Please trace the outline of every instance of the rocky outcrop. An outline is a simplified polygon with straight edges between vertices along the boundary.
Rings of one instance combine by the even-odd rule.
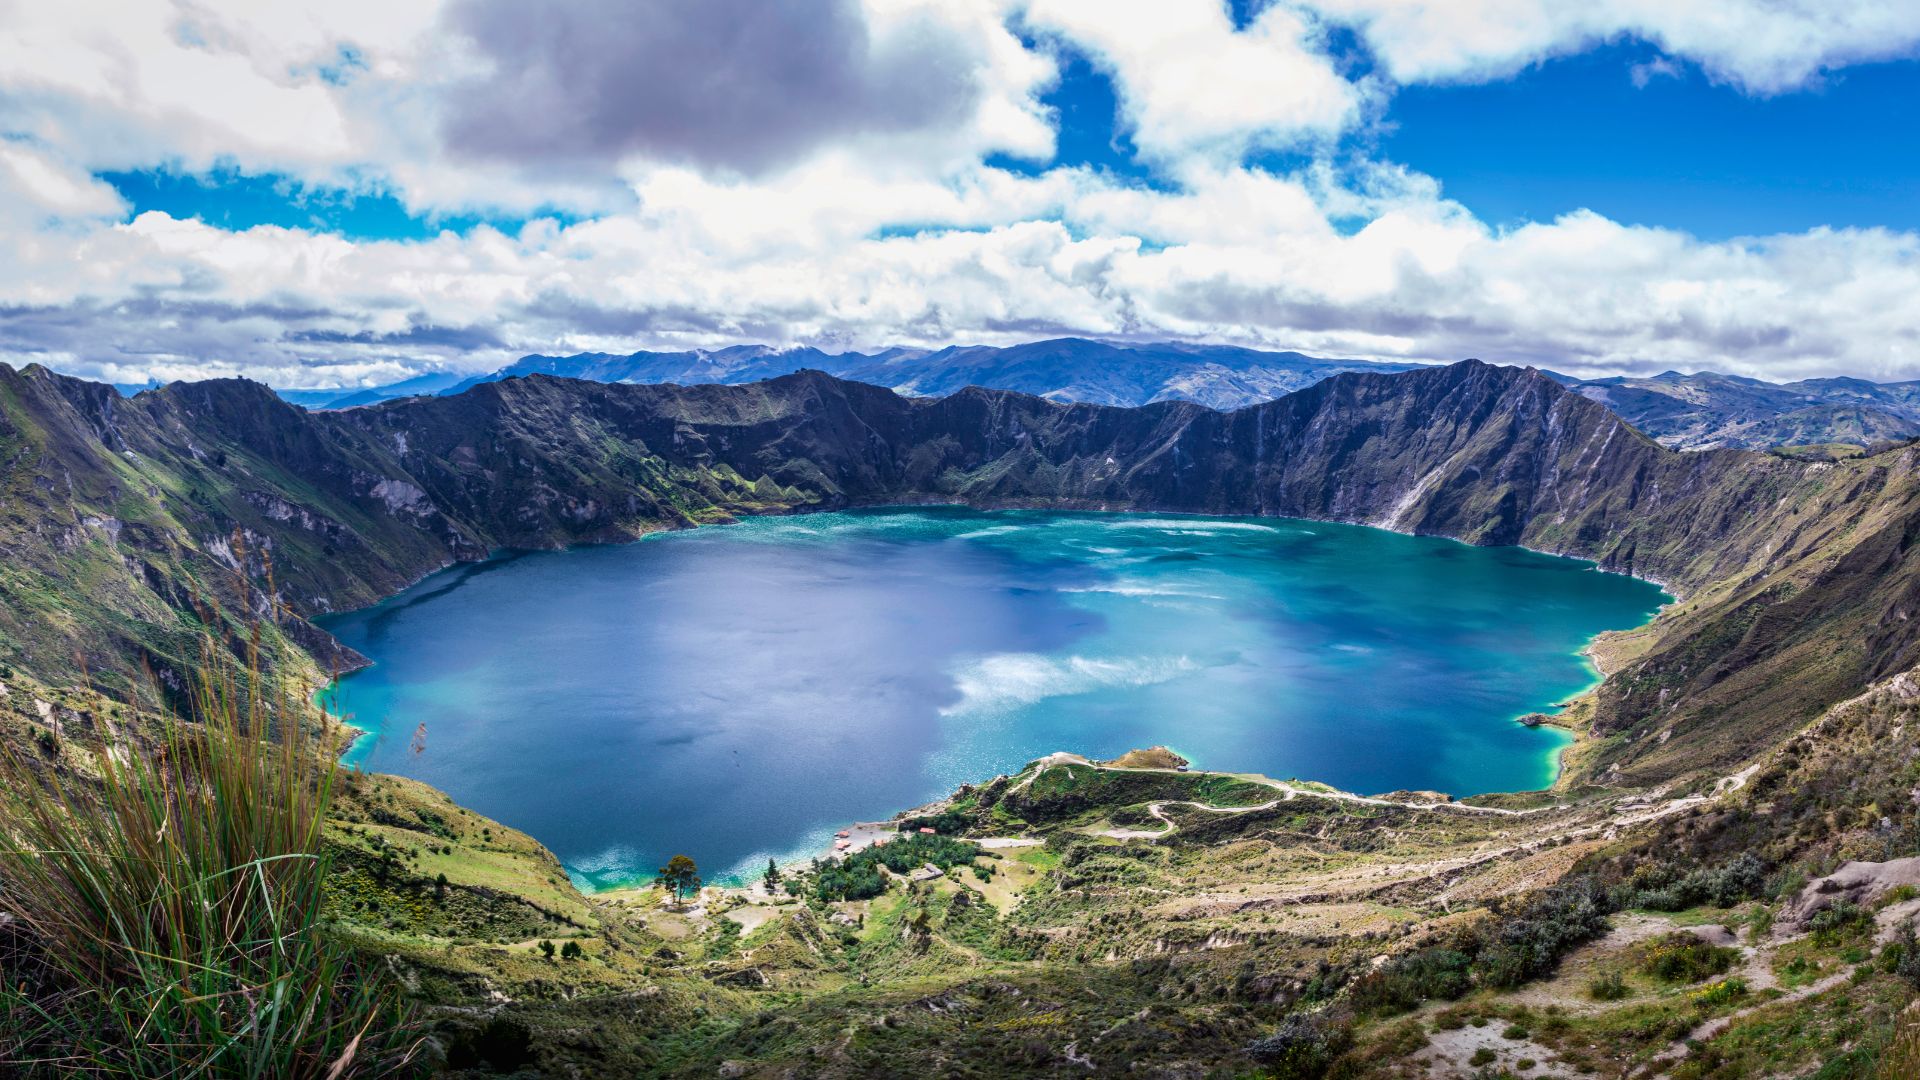
[[[1832,874],[1811,881],[1784,906],[1776,921],[1780,932],[1793,933],[1803,932],[1814,916],[1842,901],[1864,907],[1898,887],[1920,888],[1920,857],[1910,857],[1883,862],[1847,862]]]

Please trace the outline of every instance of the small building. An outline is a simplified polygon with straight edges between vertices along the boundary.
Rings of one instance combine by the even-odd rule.
[[[944,873],[940,868],[931,863],[927,863],[917,870],[913,871],[909,876],[910,881],[917,883],[926,882],[943,877]]]
[[[918,833],[925,835],[937,835],[937,830],[931,827],[922,827],[918,829]]]
[[[836,838],[845,839],[851,836],[850,830],[843,830],[845,829],[835,832]]]

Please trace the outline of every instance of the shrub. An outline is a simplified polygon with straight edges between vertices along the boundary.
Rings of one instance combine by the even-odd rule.
[[[1318,1080],[1325,1075],[1334,1058],[1346,1050],[1351,1041],[1351,1031],[1344,1025],[1315,1016],[1296,1013],[1285,1018],[1273,1034],[1254,1041],[1245,1047],[1245,1053],[1257,1063],[1265,1067],[1276,1080]]]
[[[886,880],[879,871],[881,865],[896,873],[907,873],[929,862],[945,870],[971,862],[980,852],[979,845],[938,835],[910,833],[895,838],[883,845],[868,846],[837,860],[827,861],[816,860],[811,869],[810,892],[821,901],[864,899],[879,895],[886,890]]]
[[[955,835],[961,833],[972,825],[971,815],[952,810],[947,810],[935,815],[920,816],[905,819],[899,822],[899,830],[904,833],[916,833],[921,827],[934,828],[938,834]]]
[[[1693,992],[1690,996],[1690,1000],[1695,1006],[1704,1010],[1711,1010],[1742,999],[1748,994],[1748,987],[1743,979],[1735,977],[1716,982]]]
[[[1607,900],[1591,882],[1584,879],[1563,884],[1498,912],[1501,917],[1476,961],[1484,983],[1497,988],[1511,987],[1552,970],[1559,958],[1574,946],[1606,932]]]
[[[1881,951],[1880,964],[1882,969],[1906,981],[1916,989],[1920,989],[1920,941],[1916,941],[1916,933],[1911,921],[1902,921],[1895,933],[1894,939]]]
[[[1697,982],[1710,976],[1722,974],[1729,970],[1739,955],[1738,950],[1712,945],[1685,931],[1676,931],[1651,941],[1643,951],[1642,968],[1646,973],[1665,982],[1676,983]]]
[[[1813,944],[1823,948],[1831,948],[1845,943],[1866,933],[1872,925],[1871,913],[1850,901],[1840,900],[1814,914],[1807,924]]]
[[[1431,999],[1456,1000],[1471,989],[1471,957],[1454,949],[1435,947],[1400,956],[1358,977],[1350,990],[1350,1001],[1356,1011],[1386,1015],[1406,1012]]]
[[[1589,984],[1588,993],[1595,1001],[1609,1002],[1621,1000],[1629,996],[1630,992],[1621,974],[1617,971],[1609,970],[1598,975]]]
[[[7,882],[7,905],[30,932],[50,980],[66,989],[0,1013],[0,1059],[29,1069],[110,1076],[235,1076],[309,1078],[389,1074],[412,1057],[411,1020],[382,981],[358,967],[348,949],[324,930],[320,918],[331,861],[322,833],[339,770],[302,718],[309,714],[302,702],[265,699],[256,637],[243,648],[246,670],[232,673],[230,655],[207,641],[188,699],[195,722],[166,721],[156,747],[122,742],[98,747],[99,780],[82,781],[8,750],[0,754],[0,877]]]
[[[1659,911],[1677,911],[1705,904],[1728,907],[1763,894],[1766,883],[1765,867],[1754,854],[1746,852],[1717,867],[1699,867],[1677,877],[1676,871],[1660,868],[1637,874],[1635,882],[1628,885],[1619,899],[1619,906]]]

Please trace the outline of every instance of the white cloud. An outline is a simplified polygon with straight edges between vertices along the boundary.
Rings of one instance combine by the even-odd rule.
[[[1581,213],[1501,231],[1444,198],[1434,180],[1388,162],[1334,163],[1324,156],[1289,174],[1245,166],[1246,147],[1317,147],[1366,115],[1379,88],[1343,78],[1303,6],[1272,4],[1237,31],[1218,1],[1084,4],[1069,0],[862,0],[863,35],[873,48],[917,36],[964,60],[967,107],[932,123],[876,124],[845,115],[768,160],[714,161],[705,142],[555,167],[509,155],[475,164],[443,146],[445,92],[484,68],[431,3],[86,6],[16,5],[0,38],[0,98],[10,122],[0,155],[0,356],[119,380],[244,373],[294,386],[382,381],[428,365],[483,371],[527,352],[766,341],[850,347],[1020,341],[1056,334],[1220,340],[1336,355],[1529,362],[1577,371],[1709,367],[1776,378],[1831,373],[1920,378],[1920,240],[1910,233],[1845,229],[1715,243]],[[1676,5],[1469,0],[1443,7],[1375,0],[1315,0],[1327,17],[1357,22],[1397,79],[1475,78],[1596,38],[1629,31],[1742,86],[1775,90],[1826,65],[1895,48],[1904,24],[1843,6],[1821,27],[1791,3],[1718,5],[1713,16]],[[416,207],[568,205],[602,215],[570,226],[540,219],[511,235],[486,228],[400,244],[274,228],[231,231],[150,212],[128,223],[118,195],[91,175],[99,168],[220,161],[320,180],[376,176]],[[1008,20],[1085,51],[1114,76],[1132,138],[1156,163],[1157,188],[1074,167],[999,169],[982,163],[993,152],[1047,162],[1054,138],[1039,97],[1056,73],[1048,55],[1023,47]]]
[[[1358,119],[1366,93],[1336,72],[1329,57],[1316,47],[1313,26],[1302,14],[1283,6],[1266,7],[1243,31],[1235,29],[1223,0],[1029,0],[1023,12],[1027,24],[1085,51],[1113,75],[1134,141],[1148,155],[1170,163],[1196,151],[1239,153],[1251,145],[1290,145],[1337,136]]]
[[[1638,88],[1644,89],[1656,79],[1665,78],[1677,79],[1683,77],[1684,71],[1681,65],[1668,57],[1661,56],[1642,62],[1633,64],[1629,70],[1630,81]]]
[[[1529,64],[1624,35],[1651,41],[1669,54],[1699,63],[1713,76],[1753,92],[1777,93],[1803,86],[1827,70],[1853,63],[1909,55],[1920,40],[1920,5],[1892,0],[1403,0],[1302,0],[1303,5],[1327,18],[1357,27],[1390,76],[1401,83],[1488,79],[1509,74]]]
[[[200,173],[220,165],[357,190],[385,186],[418,212],[560,209],[593,214],[628,208],[630,174],[680,160],[763,166],[804,161],[813,151],[856,150],[878,166],[935,175],[995,151],[1041,160],[1052,153],[1052,132],[1036,96],[1054,75],[1051,59],[1021,47],[996,0],[853,0],[790,5],[791,18],[757,44],[762,53],[742,55],[744,28],[773,21],[764,5],[751,13],[655,0],[658,10],[571,0],[524,21],[524,6],[481,0],[295,0],[265,5],[239,0],[75,0],[8,5],[0,16],[0,101],[9,135],[30,138],[43,154],[78,172],[165,167]],[[730,147],[764,148],[760,156],[727,157]]]
[[[1087,173],[1000,180],[1017,194],[986,196],[988,178],[966,191],[837,190],[830,181],[794,191],[704,187],[679,177],[678,209],[648,217],[620,216],[563,228],[543,221],[512,237],[487,229],[420,243],[362,242],[266,227],[238,233],[152,214],[60,244],[29,245],[0,274],[0,340],[12,342],[14,360],[62,356],[77,370],[123,378],[147,365],[167,376],[249,371],[288,383],[351,381],[429,362],[479,370],[525,351],[725,343],[745,339],[863,346],[1015,341],[1062,333],[1227,340],[1334,354],[1446,360],[1468,355],[1579,370],[1709,367],[1778,377],[1820,374],[1920,375],[1920,315],[1905,300],[1920,289],[1920,241],[1910,234],[1840,230],[1711,244],[1675,231],[1628,227],[1585,213],[1502,232],[1416,189],[1349,234],[1317,212],[1311,180],[1235,170],[1214,175],[1190,192],[1128,191]],[[891,215],[940,215],[974,228],[876,239],[861,230]],[[788,229],[756,229],[794,194],[814,202]]]
[[[125,205],[116,191],[90,174],[75,169],[26,142],[0,141],[0,214],[27,226],[41,221],[77,218],[111,218],[121,215]]]

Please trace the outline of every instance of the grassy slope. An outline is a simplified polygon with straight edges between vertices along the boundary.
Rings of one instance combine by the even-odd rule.
[[[615,387],[587,402],[553,379],[508,383],[468,400],[357,411],[322,426],[233,387],[184,388],[121,413],[54,377],[0,371],[0,520],[4,713],[15,739],[60,729],[55,755],[85,756],[99,709],[23,677],[122,676],[142,660],[163,671],[200,638],[194,596],[233,611],[266,590],[258,558],[237,573],[221,542],[235,533],[271,544],[282,598],[306,613],[368,599],[452,558],[471,558],[503,540],[541,544],[610,539],[726,515],[936,494],[982,502],[1129,505],[1357,517],[1490,542],[1518,540],[1659,574],[1686,592],[1682,603],[1608,654],[1623,667],[1574,712],[1598,736],[1581,747],[1577,780],[1553,810],[1521,818],[1302,797],[1266,811],[1223,815],[1165,803],[1189,798],[1231,808],[1263,802],[1244,778],[1057,768],[980,811],[984,787],[958,802],[980,830],[1045,840],[980,860],[985,871],[829,911],[796,906],[743,934],[736,920],[572,894],[549,854],[419,786],[377,777],[360,782],[332,835],[344,856],[335,917],[369,947],[392,956],[424,998],[463,1007],[443,1017],[454,1064],[578,1061],[602,1069],[705,1072],[746,1054],[766,1066],[859,1073],[938,1041],[968,1068],[1075,1072],[1065,1048],[1107,1065],[1145,1059],[1202,1069],[1243,1067],[1238,1046],[1360,965],[1445,935],[1487,903],[1576,871],[1671,858],[1700,822],[1746,822],[1737,850],[1762,849],[1781,874],[1818,872],[1844,851],[1888,853],[1911,808],[1859,778],[1878,775],[1857,750],[1840,771],[1753,784],[1815,793],[1792,814],[1693,806],[1644,824],[1632,788],[1676,779],[1693,788],[1778,745],[1833,702],[1914,662],[1905,613],[1915,589],[1905,552],[1915,518],[1912,450],[1828,464],[1742,454],[1671,456],[1531,383],[1468,370],[1413,412],[1386,381],[1359,378],[1229,418],[1179,405],[1127,414],[982,393],[903,408],[878,391],[811,382],[687,393]],[[1423,415],[1480,416],[1413,448],[1385,438]],[[1198,487],[1184,478],[1199,446],[1230,448]],[[878,440],[914,447],[904,458],[836,455]],[[289,619],[283,658],[326,645]],[[1159,842],[1098,836],[1167,822],[1176,830]],[[547,960],[541,941],[580,943],[582,960]],[[1329,415],[1346,417],[1353,437],[1325,446]],[[1881,750],[1911,742],[1904,727],[1879,733]],[[1370,1054],[1387,1028],[1361,1018]],[[1697,860],[1737,848],[1699,846]]]

